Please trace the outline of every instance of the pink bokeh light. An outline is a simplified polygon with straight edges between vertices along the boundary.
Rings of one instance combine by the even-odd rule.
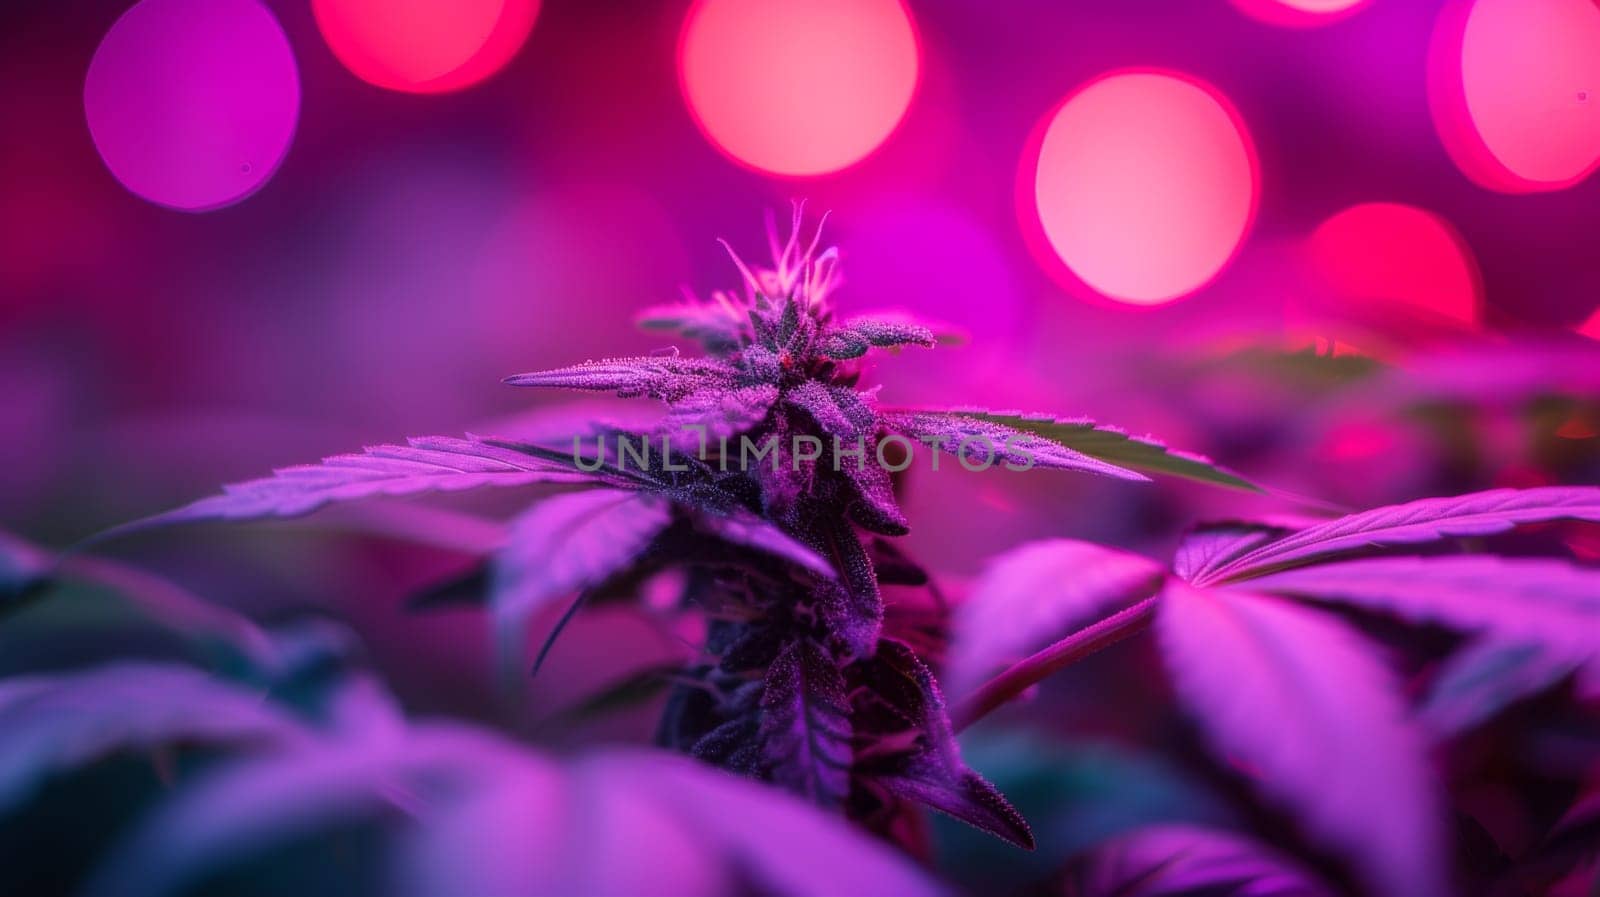
[[[820,176],[850,167],[877,149],[899,127],[919,80],[919,46],[909,11],[900,0],[818,0],[802,4],[775,0],[698,0],[685,17],[678,53],[679,80],[690,113],[709,141],[736,161],[766,173],[788,176]]]
[[[320,32],[336,56],[354,75],[371,84],[398,91],[431,94],[458,90],[480,82],[501,69],[525,43],[539,12],[539,0],[313,0],[312,7]]]
[[[236,203],[258,190],[272,177],[288,152],[299,118],[300,86],[295,60],[284,32],[270,12],[255,0],[144,0],[128,10],[108,31],[92,58],[84,85],[84,110],[95,147],[114,176],[130,191],[151,202],[186,211],[207,211]]]
[[[1066,268],[1059,273],[1047,258],[1045,266],[1071,286],[1130,305],[1158,305],[1189,295],[1213,281],[1236,255],[1252,225],[1259,203],[1260,172],[1253,143],[1241,117],[1219,90],[1185,74],[1152,70],[1124,70],[1105,74],[1076,90],[1042,121],[1022,161],[1022,173],[1029,187],[1021,213],[1024,225]]]
[[[1470,247],[1450,223],[1433,213],[1407,205],[1377,202],[1354,205],[1328,218],[1312,233],[1307,246],[1313,269],[1343,310],[1365,318],[1400,315],[1441,318],[1452,324],[1475,326],[1481,321],[1482,280]]]
[[[1590,315],[1588,319],[1579,326],[1578,331],[1579,334],[1595,340],[1600,340],[1600,308],[1597,308],[1594,313]]]
[[[1366,7],[1372,0],[1233,0],[1234,5],[1247,15],[1259,21],[1278,26],[1295,28],[1318,27],[1342,20]]]
[[[1429,48],[1428,99],[1437,132],[1453,160],[1468,178],[1489,189],[1510,193],[1558,190],[1579,183],[1600,166],[1600,7],[1592,0],[1453,0],[1439,16]]]

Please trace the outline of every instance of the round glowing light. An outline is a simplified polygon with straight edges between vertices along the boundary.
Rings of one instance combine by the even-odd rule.
[[[1023,222],[1066,267],[1070,286],[1080,282],[1101,295],[1133,305],[1156,305],[1187,295],[1212,281],[1235,256],[1252,223],[1258,203],[1259,175],[1254,148],[1244,124],[1229,102],[1211,86],[1182,74],[1151,71],[1127,71],[1108,74],[1075,91],[1041,124],[1024,159],[1024,172],[1037,159]]]
[[[188,211],[203,211],[229,205],[255,192],[276,172],[292,141],[299,114],[300,84],[290,45],[274,16],[256,0],[142,0],[117,20],[94,53],[86,78],[83,103],[93,144],[115,177],[130,191],[154,203]]]
[[[882,144],[901,122],[914,92],[919,74],[918,46],[910,15],[900,0],[697,0],[685,19],[679,47],[679,81],[692,116],[710,141],[736,161],[768,173],[791,176],[819,175],[841,170],[861,160]]]
[[[1415,312],[1471,327],[1479,322],[1482,297],[1481,277],[1470,249],[1455,228],[1438,215],[1411,206],[1389,203],[1370,203],[1352,206],[1330,217],[1313,232],[1308,246],[1315,271],[1346,310],[1359,312],[1377,310]]]
[[[501,69],[525,43],[539,11],[539,0],[313,0],[312,7],[318,27],[335,56],[356,76],[374,85],[403,92],[432,94],[458,90],[480,82]]]
[[[1577,332],[1581,335],[1586,336],[1595,340],[1600,340],[1600,308],[1597,308],[1593,314],[1584,322],[1579,327]]]
[[[1233,0],[1235,6],[1247,15],[1260,21],[1285,27],[1314,27],[1342,20],[1365,7],[1371,0]]]
[[[1436,129],[1452,159],[1471,180],[1494,191],[1519,193],[1562,189],[1580,182],[1600,166],[1600,6],[1592,0],[1454,0],[1440,15],[1431,41],[1428,74],[1429,103]]]

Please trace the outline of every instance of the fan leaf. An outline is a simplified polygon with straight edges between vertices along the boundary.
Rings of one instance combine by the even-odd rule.
[[[1570,659],[1548,652],[1542,645],[1505,641],[1492,636],[1482,638],[1455,652],[1437,670],[1417,711],[1419,721],[1429,733],[1439,740],[1457,737],[1488,721],[1517,702],[1531,698],[1554,688],[1577,670],[1578,664]]]
[[[596,489],[559,495],[540,502],[513,522],[509,543],[492,561],[490,580],[490,603],[500,617],[521,621],[545,608],[551,601],[600,584],[629,567],[671,520],[671,504],[658,495],[611,489]]]
[[[1120,464],[1086,453],[1052,438],[1012,425],[1021,418],[1008,419],[974,412],[915,410],[884,411],[881,417],[886,427],[905,436],[927,443],[956,456],[975,469],[1004,465],[1009,469],[1020,470],[1034,467],[1081,471],[1132,481],[1148,481],[1148,477]]]
[[[155,526],[204,521],[240,521],[304,516],[328,504],[382,496],[395,497],[431,492],[454,492],[490,486],[509,487],[541,483],[574,484],[594,482],[597,478],[552,461],[474,438],[425,437],[410,440],[408,444],[369,447],[362,453],[327,457],[320,465],[305,465],[279,469],[273,476],[225,486],[223,494],[205,498],[186,506],[108,531],[100,539]]]
[[[1431,498],[1364,511],[1313,526],[1244,553],[1206,576],[1201,584],[1249,578],[1313,559],[1380,545],[1415,544],[1455,537],[1482,536],[1506,532],[1519,525],[1569,519],[1600,522],[1600,487],[1545,487],[1522,490],[1502,489],[1449,497]]]
[[[1420,736],[1405,720],[1405,709],[1388,671],[1353,633],[1321,613],[1272,598],[1238,592],[1202,590],[1178,581],[1168,581],[1156,623],[1159,643],[1177,694],[1217,753],[1242,769],[1257,790],[1295,815],[1307,830],[1350,863],[1372,892],[1413,897],[1441,897],[1445,892],[1436,801]]]
[[[1037,436],[1053,444],[1120,468],[1152,474],[1163,474],[1245,491],[1263,493],[1263,488],[1199,455],[1174,450],[1151,438],[1135,437],[1123,431],[1084,419],[1062,419],[1039,415],[972,410],[955,412],[967,418],[1005,426]]]
[[[1214,571],[1244,553],[1285,535],[1287,530],[1269,526],[1229,522],[1198,527],[1185,535],[1174,555],[1173,571],[1179,578],[1192,582],[1202,582]]]
[[[1548,654],[1580,664],[1600,663],[1600,571],[1553,560],[1508,558],[1489,556],[1442,556],[1359,559],[1286,570],[1252,579],[1243,587],[1357,606],[1399,617],[1413,623],[1432,624],[1487,635],[1503,641],[1538,644]]]
[[[71,674],[16,677],[0,682],[0,811],[9,810],[32,795],[48,777],[84,766],[118,751],[147,749],[179,742],[242,745],[289,745],[306,737],[303,728],[258,695],[220,681],[194,669],[177,665],[127,662]]]
[[[965,695],[997,670],[1035,652],[1093,622],[1154,594],[1165,577],[1165,569],[1147,558],[1084,542],[1058,539],[1026,544],[993,560],[973,587],[969,598],[956,609],[952,626],[950,651],[945,669],[952,696]]]

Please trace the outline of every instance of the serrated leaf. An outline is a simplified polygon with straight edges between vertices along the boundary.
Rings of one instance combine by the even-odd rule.
[[[1553,559],[1455,556],[1365,558],[1321,564],[1266,574],[1239,586],[1255,591],[1272,591],[1349,604],[1402,617],[1409,621],[1489,633],[1503,638],[1529,639],[1582,656],[1600,653],[1600,630],[1583,624],[1600,618],[1600,571]]]
[[[1564,660],[1600,676],[1600,571],[1553,560],[1508,558],[1489,556],[1441,556],[1358,559],[1285,570],[1252,579],[1242,587],[1352,605],[1397,616],[1412,623],[1433,624],[1480,634],[1498,641],[1538,646],[1551,660]]]
[[[1127,467],[1091,455],[1059,441],[1015,426],[1001,417],[961,411],[896,410],[883,412],[881,418],[887,428],[915,440],[926,442],[965,461],[971,467],[1003,466],[1016,470],[1039,468],[1073,470],[1135,481],[1148,481],[1148,477]]]
[[[1278,599],[1234,591],[1204,590],[1172,579],[1164,591],[1156,623],[1158,640],[1177,694],[1217,753],[1244,771],[1254,787],[1274,803],[1292,813],[1310,834],[1345,859],[1374,893],[1434,897],[1446,894],[1436,799],[1421,737],[1408,723],[1396,684],[1370,648],[1332,618]]]
[[[1067,897],[1277,897],[1334,897],[1335,892],[1289,858],[1243,835],[1182,825],[1159,825],[1142,828],[1103,844],[1069,868]]]
[[[856,776],[900,798],[928,806],[1025,849],[1032,849],[1035,843],[1025,820],[993,786],[964,764],[949,723],[942,695],[931,671],[904,644],[886,639],[880,643],[877,654],[849,668],[858,733],[863,745],[857,752]]]
[[[492,561],[490,581],[490,602],[497,614],[506,619],[525,619],[546,607],[551,601],[600,584],[628,567],[671,520],[671,505],[658,495],[612,489],[595,489],[554,496],[539,503],[513,521],[509,543]]]
[[[1086,542],[1058,539],[1029,543],[992,560],[973,587],[969,597],[955,609],[946,673],[952,695],[964,696],[991,674],[1095,621],[1154,594],[1165,577],[1165,568],[1149,559]]]
[[[825,807],[842,803],[849,790],[852,755],[850,712],[844,680],[833,658],[811,639],[799,639],[785,648],[767,670],[760,704],[762,713],[759,736],[772,781]]]
[[[1524,524],[1570,519],[1600,522],[1600,487],[1561,486],[1521,490],[1500,489],[1457,496],[1426,499],[1359,512],[1300,531],[1249,551],[1222,566],[1204,579],[1204,583],[1246,579],[1312,559],[1379,545],[1415,544],[1447,538],[1498,534]]]
[[[1576,671],[1579,665],[1576,661],[1548,651],[1537,643],[1513,642],[1491,636],[1481,638],[1452,654],[1433,675],[1428,689],[1417,710],[1418,720],[1433,737],[1441,740],[1457,737],[1488,721],[1514,704],[1554,688]]]
[[[413,439],[406,445],[385,445],[366,448],[364,453],[333,456],[318,464],[279,469],[273,476],[225,486],[223,494],[202,499],[184,507],[119,527],[99,536],[96,540],[156,526],[203,521],[239,521],[303,516],[329,504],[381,496],[396,497],[431,492],[453,492],[485,487],[507,487],[544,483],[569,484],[593,482],[597,478],[541,458],[473,438],[430,437]]]
[[[127,662],[70,674],[15,677],[0,681],[0,811],[10,810],[37,790],[51,776],[84,766],[118,751],[148,749],[181,742],[240,745],[292,745],[307,736],[302,727],[257,694],[223,682],[193,668],[177,665]]]
[[[1262,493],[1264,489],[1203,456],[1171,449],[1153,438],[1133,436],[1123,431],[1084,419],[1060,419],[1047,416],[999,412],[961,410],[955,413],[973,419],[1001,425],[1035,435],[1059,447],[1082,454],[1118,468],[1150,474],[1163,474],[1246,491]]]

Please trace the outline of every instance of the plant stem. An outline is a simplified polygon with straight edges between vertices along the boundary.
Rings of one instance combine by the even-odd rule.
[[[1049,675],[1147,628],[1154,615],[1158,596],[1151,596],[1072,634],[1015,664],[984,684],[951,711],[952,730],[959,733]]]

